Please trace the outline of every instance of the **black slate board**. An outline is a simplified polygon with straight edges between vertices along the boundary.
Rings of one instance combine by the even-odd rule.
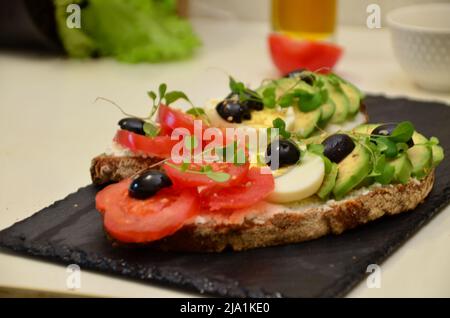
[[[141,249],[114,248],[105,238],[100,217],[94,207],[95,187],[88,186],[28,218],[0,232],[0,245],[22,253],[38,256],[44,259],[66,263],[78,263],[82,268],[117,274],[155,284],[203,292],[210,295],[242,297],[282,296],[293,297],[328,297],[343,296],[363,278],[368,264],[379,264],[448,203],[450,196],[450,160],[445,160],[438,168],[435,186],[428,199],[413,212],[382,219],[339,236],[329,236],[313,241],[286,246],[258,249],[239,253],[227,252],[220,254],[165,253]],[[370,96],[365,100],[372,123],[411,120],[421,132],[428,136],[433,135],[439,137],[446,153],[450,155],[450,107],[438,103],[413,101],[404,99],[389,99],[379,96]]]

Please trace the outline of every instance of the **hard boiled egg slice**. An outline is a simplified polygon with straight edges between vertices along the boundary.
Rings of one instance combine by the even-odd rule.
[[[325,168],[323,160],[320,156],[307,152],[303,153],[299,164],[293,166],[283,174],[275,177],[275,187],[273,192],[269,195],[268,200],[275,203],[284,203],[302,200],[311,196],[318,191],[323,181],[325,173]]]
[[[251,114],[252,118],[243,122],[245,125],[259,128],[260,127],[268,128],[273,127],[273,121],[278,118],[283,119],[286,125],[286,130],[292,130],[294,125],[295,119],[295,115],[294,111],[292,107],[282,109],[281,108],[271,109],[266,108],[260,111],[252,111]]]

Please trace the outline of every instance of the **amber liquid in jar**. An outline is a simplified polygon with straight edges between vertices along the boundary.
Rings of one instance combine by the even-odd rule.
[[[337,0],[272,0],[272,24],[274,31],[280,32],[286,34],[299,38],[313,40],[329,40],[333,38],[336,21],[336,14]]]

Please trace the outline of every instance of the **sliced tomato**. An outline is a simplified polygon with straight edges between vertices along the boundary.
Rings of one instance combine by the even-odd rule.
[[[342,54],[342,48],[336,45],[324,42],[305,40],[300,40],[284,35],[276,33],[272,33],[268,39],[272,59],[275,65],[282,74],[286,74],[290,72],[301,68],[305,68],[311,71],[320,71],[325,73],[331,71],[331,70],[340,58]]]
[[[241,185],[225,188],[212,187],[200,192],[203,207],[212,211],[225,210],[235,210],[249,207],[262,200],[274,190],[274,181],[272,173],[262,173],[262,169],[254,167],[249,170],[245,179],[243,180]]]
[[[234,186],[240,184],[247,174],[249,170],[249,163],[238,165],[231,163],[222,162],[201,164],[191,163],[185,172],[181,170],[181,165],[172,162],[164,163],[164,169],[175,186],[183,188],[188,187],[208,186],[227,187]],[[214,172],[221,172],[229,175],[229,180],[221,182],[213,180],[204,173],[199,173],[206,165]]]
[[[194,133],[194,122],[195,118],[194,117],[179,110],[174,109],[166,105],[162,104],[159,107],[158,119],[160,124],[160,135],[171,135],[174,129],[179,128],[184,128],[188,130],[192,136]]]
[[[131,198],[128,194],[128,188],[131,181],[129,178],[118,183],[108,186],[97,194],[96,199],[96,208],[104,215],[104,226],[109,235],[122,242],[129,243],[146,243],[161,239],[174,233],[178,230],[191,218],[198,214],[200,210],[198,196],[195,189],[187,189],[179,190],[172,188],[167,188],[160,191],[151,198],[144,200],[139,200]]]
[[[152,157],[169,158],[171,155],[172,148],[180,141],[176,140],[171,140],[171,136],[163,136],[149,137],[141,135],[125,130],[118,130],[114,139],[117,143],[133,152],[137,154],[145,154]]]

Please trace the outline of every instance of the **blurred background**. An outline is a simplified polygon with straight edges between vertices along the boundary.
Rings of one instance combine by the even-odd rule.
[[[267,45],[279,74],[284,74],[296,68],[303,67],[313,70],[330,71],[347,54],[353,53],[355,49],[345,45],[350,30],[374,31],[388,28],[388,16],[393,10],[419,4],[432,5],[438,3],[450,5],[450,0],[325,0],[321,1],[305,0],[231,0],[227,1],[209,0],[22,0],[15,1],[0,0],[2,8],[0,14],[0,49],[33,52],[43,51],[68,55],[69,57],[81,59],[103,57],[112,57],[124,63],[154,63],[176,61],[199,58],[203,52],[211,53],[220,49],[218,45],[232,39],[236,42],[244,37],[244,33],[257,25],[259,34],[255,31],[252,40],[263,43],[272,30],[281,36],[269,37]],[[428,49],[427,41],[443,42],[429,48],[431,54],[438,49],[447,50],[450,25],[441,18],[419,12],[413,14],[402,28],[429,27],[431,22],[434,28],[447,28],[446,32],[433,38],[432,34],[422,40],[412,33],[402,35],[403,42],[409,36],[409,42],[423,42],[420,48],[414,48],[415,43],[404,43],[414,52]],[[401,56],[400,65],[410,73],[425,72],[433,67],[424,64],[424,69],[410,71]],[[321,42],[327,44],[321,47],[300,40]],[[397,40],[393,48],[400,45],[401,40]],[[419,83],[421,87],[431,87],[425,83]],[[312,62],[304,62],[312,57],[316,59]],[[436,71],[442,68],[434,62]],[[431,59],[441,59],[441,56],[432,56]],[[372,32],[372,40],[379,36]],[[217,45],[209,52],[209,45]],[[261,55],[268,53],[260,50]],[[450,91],[450,83],[446,86]],[[345,27],[347,32],[341,32]],[[361,46],[369,44],[362,42]]]
[[[191,16],[208,17],[234,18],[247,20],[264,21],[270,21],[271,11],[271,0],[229,0],[225,1],[215,0],[189,0],[188,10]],[[365,26],[367,16],[366,11],[367,6],[371,4],[378,4],[381,9],[383,21],[384,23],[384,18],[389,11],[396,8],[417,4],[428,3],[448,3],[448,0],[340,0],[338,4],[338,19],[339,23],[344,25]]]

